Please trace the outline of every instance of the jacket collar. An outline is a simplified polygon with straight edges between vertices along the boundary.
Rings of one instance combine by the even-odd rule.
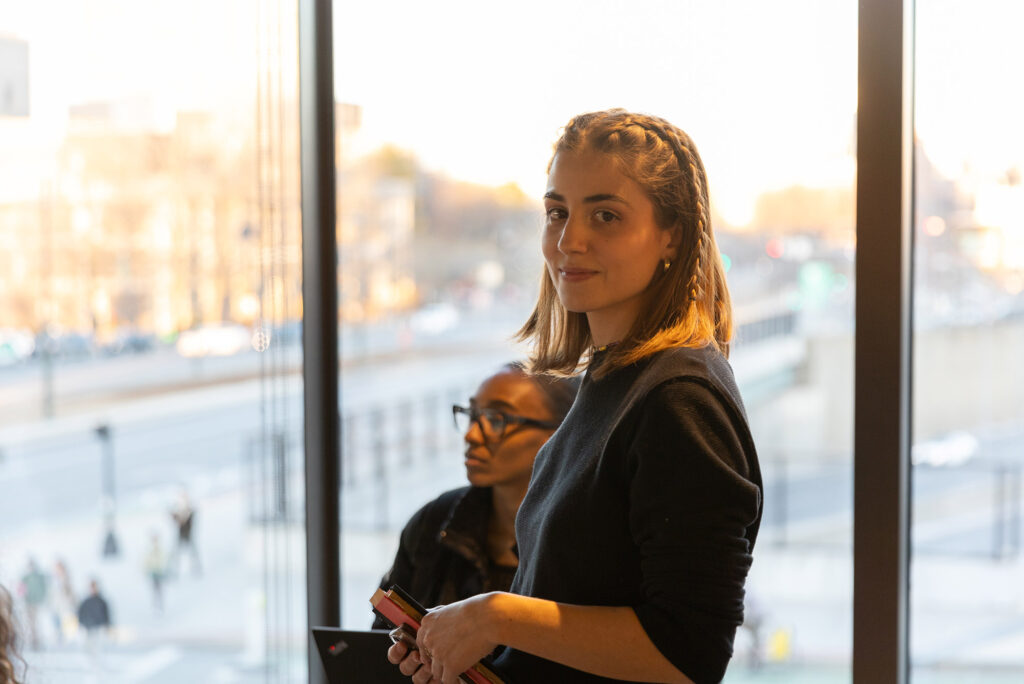
[[[489,563],[486,547],[489,524],[493,509],[491,487],[468,487],[452,508],[449,516],[442,526],[439,533],[440,543],[462,556],[478,568],[482,573],[486,573]]]

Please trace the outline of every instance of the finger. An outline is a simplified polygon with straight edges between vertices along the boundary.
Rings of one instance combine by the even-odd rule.
[[[434,678],[429,667],[429,666],[424,665],[413,675],[412,680],[413,684],[429,684],[434,681]]]
[[[412,651],[399,665],[399,670],[403,675],[410,676],[417,672],[418,668],[422,666],[422,661],[418,652]],[[429,668],[426,669],[429,673]]]
[[[405,657],[409,649],[404,643],[399,642],[392,645],[387,652],[387,659],[393,664],[399,664]]]

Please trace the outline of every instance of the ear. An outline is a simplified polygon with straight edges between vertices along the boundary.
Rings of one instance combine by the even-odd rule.
[[[663,229],[663,235],[662,239],[663,249],[662,258],[671,261],[676,260],[681,242],[682,230],[678,225],[667,229]]]

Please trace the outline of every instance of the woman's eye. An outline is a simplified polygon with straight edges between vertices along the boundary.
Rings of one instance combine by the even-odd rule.
[[[610,211],[604,210],[600,210],[595,213],[595,217],[599,223],[610,223],[614,221],[618,218],[617,215]]]
[[[555,207],[547,210],[546,212],[547,220],[552,221],[564,220],[567,215],[566,211],[563,208]]]

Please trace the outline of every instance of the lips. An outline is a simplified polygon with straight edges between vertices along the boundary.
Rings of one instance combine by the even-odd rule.
[[[596,275],[597,271],[579,268],[567,268],[560,268],[559,273],[562,280],[568,282],[580,282],[588,279]]]
[[[471,452],[465,452],[465,466],[482,466],[487,464],[487,459],[478,456]]]

